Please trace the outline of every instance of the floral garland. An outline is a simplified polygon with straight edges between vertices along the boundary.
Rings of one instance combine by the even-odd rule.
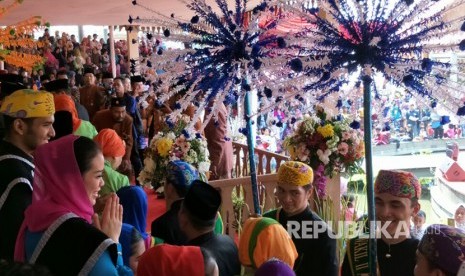
[[[358,173],[363,172],[362,165],[364,154],[364,147],[363,134],[354,123],[349,123],[346,119],[336,118],[328,119],[326,114],[321,108],[317,108],[316,115],[311,116],[306,115],[302,121],[298,123],[297,127],[294,133],[285,139],[284,146],[289,152],[291,159],[303,162],[311,166],[315,172],[315,178],[314,182],[318,196],[324,196],[326,180],[326,176],[331,177],[336,173],[341,172],[345,172],[351,175]]]
[[[182,160],[194,166],[204,178],[208,174],[210,166],[209,153],[206,140],[201,134],[186,130],[186,126],[190,124],[190,118],[184,115],[179,117],[176,124],[171,128],[167,127],[153,137],[147,150],[143,169],[139,175],[138,179],[140,183],[147,185],[151,184],[155,189],[164,185],[167,164],[171,161],[178,160]]]
[[[32,36],[33,32],[45,26],[49,27],[49,23],[45,22],[41,17],[37,16],[19,22],[12,26],[0,27],[0,43],[3,47],[0,51],[0,60],[4,60],[8,64],[24,69],[30,73],[35,66],[42,65],[44,62],[44,58],[40,55],[36,53],[37,48],[41,48],[45,46],[44,42],[40,41],[34,40]],[[16,0],[15,3],[19,3],[22,1]],[[0,10],[0,18],[3,14]],[[12,5],[9,9],[16,5]]]

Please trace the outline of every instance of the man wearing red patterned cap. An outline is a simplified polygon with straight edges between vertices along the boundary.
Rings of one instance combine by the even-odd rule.
[[[412,217],[417,214],[420,209],[420,205],[418,201],[421,195],[421,186],[416,176],[409,172],[392,170],[381,170],[378,175],[374,184],[376,211],[376,219],[379,223],[380,237],[377,237],[377,253],[378,275],[407,276],[413,275],[416,258],[416,251],[419,241],[410,237],[410,222]],[[354,275],[368,275],[369,271],[368,260],[369,253],[368,248],[368,242],[369,240],[367,236],[353,239],[348,242],[346,254],[342,268],[341,276]]]

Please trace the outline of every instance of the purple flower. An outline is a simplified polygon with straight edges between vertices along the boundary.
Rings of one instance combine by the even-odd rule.
[[[317,169],[315,170],[314,175],[314,180],[313,184],[317,195],[320,199],[326,196],[326,188],[327,178],[324,173],[325,168],[323,164],[319,164]]]

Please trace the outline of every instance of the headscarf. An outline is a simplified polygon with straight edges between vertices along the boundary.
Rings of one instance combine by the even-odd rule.
[[[124,264],[124,265],[129,266],[129,260],[132,254],[132,241],[133,231],[137,231],[134,226],[131,225],[123,222],[121,232],[119,239],[119,243],[121,244],[122,248],[122,256]]]
[[[32,232],[40,232],[44,231],[58,218],[68,213],[72,213],[84,219],[89,223],[92,223],[93,208],[92,204],[88,197],[83,179],[76,161],[74,151],[74,143],[78,136],[70,135],[38,147],[35,152],[35,168],[33,185],[32,204],[26,209],[24,220],[16,242],[15,255],[15,261],[24,261],[25,253],[25,233],[26,229]]]
[[[313,171],[311,167],[301,162],[293,161],[287,161],[281,165],[278,170],[278,184],[292,185],[297,186],[305,186],[313,183]]]
[[[245,222],[239,243],[239,258],[242,264],[242,265],[257,268],[273,257],[277,258],[288,264],[291,268],[294,266],[295,259],[299,256],[293,242],[287,231],[276,220],[264,217],[261,218],[250,218]]]
[[[144,239],[147,239],[148,235],[146,231],[147,223],[147,211],[148,209],[147,196],[145,192],[142,187],[136,186],[127,186],[129,187],[124,187],[117,191],[117,194],[120,200],[120,203],[123,207],[123,222],[134,226],[141,234]]]
[[[433,224],[427,228],[422,239],[421,240],[418,247],[418,251],[422,254],[432,263],[439,267],[440,269],[449,273],[456,274],[464,260],[465,252],[465,231],[460,229],[445,225]]]
[[[160,244],[146,251],[140,258],[137,273],[138,276],[150,276],[154,275],[161,276],[181,275],[198,276],[205,276],[204,258],[199,247],[191,246],[178,246],[166,244]]]
[[[413,198],[420,199],[421,193],[421,186],[418,179],[415,175],[410,172],[399,170],[380,170],[374,184],[375,193],[388,193],[392,195],[397,197],[413,199]]]
[[[102,129],[94,139],[94,141],[100,145],[102,152],[105,157],[121,157],[125,155],[125,145],[123,141],[116,132],[112,129]]]
[[[52,116],[55,112],[55,107],[52,94],[48,92],[29,90],[31,89],[22,89],[14,92],[10,95],[5,98],[2,103],[0,108],[0,112],[11,117],[16,118],[21,118],[44,117]]]
[[[274,258],[272,258],[266,262],[261,265],[255,272],[255,276],[295,276],[295,273],[290,266],[286,263],[278,259]]]
[[[75,104],[71,97],[69,95],[63,94],[54,94],[54,99],[56,111],[66,111],[70,112],[72,116],[73,126],[73,131],[76,131],[79,127],[81,123],[81,120],[79,119]]]

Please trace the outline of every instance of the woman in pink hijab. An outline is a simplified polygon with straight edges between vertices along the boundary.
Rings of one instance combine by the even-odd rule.
[[[121,275],[126,273],[121,256],[121,247],[118,243],[122,225],[122,208],[116,195],[109,198],[104,209],[101,221],[94,215],[93,208],[100,189],[104,184],[102,178],[104,166],[104,158],[97,144],[88,138],[69,135],[37,148],[35,155],[35,164],[34,187],[32,203],[25,211],[25,219],[16,241],[15,256],[16,261],[24,261],[45,266],[55,275]],[[91,224],[94,219],[94,225]]]

